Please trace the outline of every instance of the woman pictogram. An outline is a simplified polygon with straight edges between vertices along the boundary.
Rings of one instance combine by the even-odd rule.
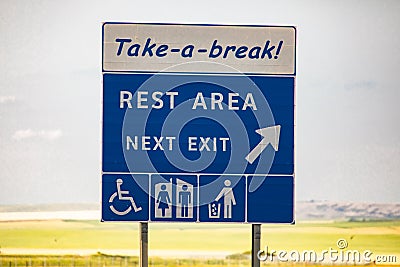
[[[161,209],[162,215],[162,217],[165,217],[166,212],[167,211],[165,210],[170,208],[169,205],[171,202],[169,194],[167,190],[165,189],[167,189],[166,185],[161,185],[161,190],[158,195],[156,203],[158,203],[158,209]]]

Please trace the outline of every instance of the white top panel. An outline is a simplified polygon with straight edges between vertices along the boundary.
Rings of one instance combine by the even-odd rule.
[[[296,29],[292,27],[272,26],[238,26],[204,25],[143,24],[119,23],[104,23],[103,28],[103,71],[118,72],[158,72],[162,71],[169,72],[223,73],[272,74],[295,75]]]

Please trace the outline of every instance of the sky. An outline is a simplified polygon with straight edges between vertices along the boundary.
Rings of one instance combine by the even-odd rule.
[[[209,1],[100,1],[1,0],[0,8],[0,204],[78,203],[100,202],[101,95],[102,89],[101,60],[101,27],[103,22],[111,21],[128,22],[159,22],[225,24],[291,25],[297,26],[296,129],[296,199],[362,202],[400,203],[400,114],[398,77],[400,69],[400,1]]]

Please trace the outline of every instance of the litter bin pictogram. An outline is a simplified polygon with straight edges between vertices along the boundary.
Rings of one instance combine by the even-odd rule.
[[[220,216],[221,204],[216,202],[215,202],[208,204],[209,214],[209,218],[216,218],[214,219],[220,218]]]

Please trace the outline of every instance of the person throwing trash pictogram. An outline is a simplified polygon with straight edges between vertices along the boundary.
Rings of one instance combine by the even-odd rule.
[[[236,205],[236,202],[232,187],[231,186],[231,181],[227,179],[227,180],[224,181],[225,188],[224,186],[218,195],[215,199],[215,201],[219,201],[223,196],[224,198],[224,218],[232,218],[232,205]]]

